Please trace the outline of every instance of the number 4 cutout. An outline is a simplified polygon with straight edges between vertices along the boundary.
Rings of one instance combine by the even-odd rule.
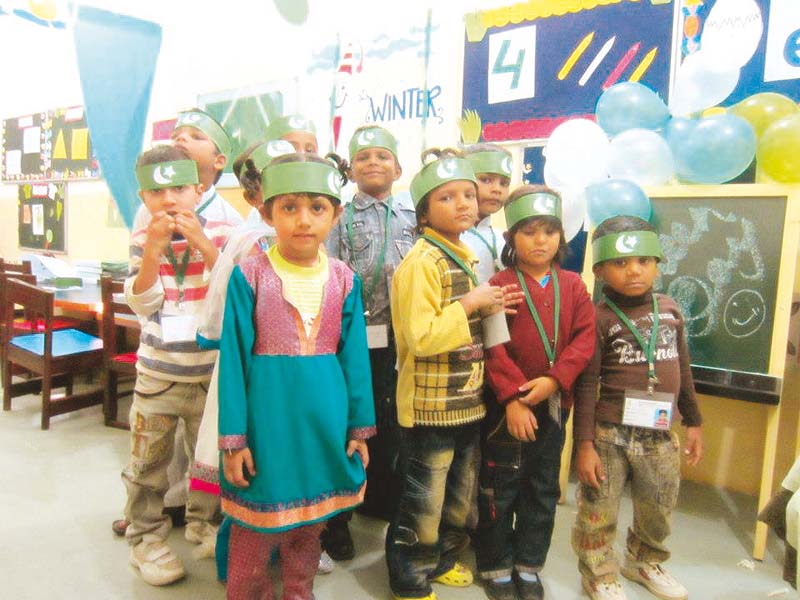
[[[535,89],[536,25],[492,34],[489,40],[489,58],[487,67],[488,99],[489,104],[535,97]]]

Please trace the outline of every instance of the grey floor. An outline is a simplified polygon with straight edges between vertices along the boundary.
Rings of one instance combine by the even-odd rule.
[[[39,430],[39,401],[32,396],[14,400],[13,411],[0,413],[0,511],[0,599],[224,599],[224,587],[216,581],[212,560],[195,561],[181,529],[172,530],[169,542],[185,563],[188,578],[166,588],[153,588],[144,583],[128,563],[128,547],[110,531],[111,520],[119,517],[124,501],[124,490],[118,474],[126,461],[128,446],[127,432],[103,427],[99,406],[52,419],[50,431]],[[755,563],[753,571],[737,564],[749,557],[754,525],[755,499],[688,483],[683,486],[670,541],[674,556],[667,566],[689,589],[692,600],[798,599],[798,594],[781,580],[782,546],[771,536],[765,561]],[[316,577],[315,593],[318,600],[355,600],[363,598],[390,598],[383,555],[384,523],[357,516],[352,523],[358,556],[353,561],[339,564],[333,574]],[[570,486],[570,500],[558,509],[553,545],[543,577],[549,599],[568,600],[583,598],[569,541],[569,532],[575,514],[574,487]],[[485,598],[481,588],[450,589],[434,585],[440,600],[465,600]],[[653,598],[644,589],[625,581],[629,600]],[[630,522],[629,502],[624,502],[623,525]]]

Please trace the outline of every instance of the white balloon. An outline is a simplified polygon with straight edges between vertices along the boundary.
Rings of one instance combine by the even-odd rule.
[[[720,67],[702,49],[686,57],[676,73],[675,84],[671,95],[669,104],[670,112],[675,116],[685,116],[719,104],[731,94],[738,84],[740,71],[739,67]]]
[[[549,138],[543,153],[546,157],[546,168],[550,171],[551,177],[564,185],[581,188],[591,183],[607,179],[607,162],[609,141],[605,133],[599,125],[587,119],[570,119],[557,126]]]
[[[567,188],[560,191],[562,202],[562,223],[567,242],[571,241],[581,230],[586,219],[586,211],[587,205],[586,196],[584,190],[580,188]]]
[[[761,10],[754,0],[717,0],[704,23],[701,41],[701,48],[711,62],[721,68],[742,67],[749,62],[756,51],[763,33],[763,22]]]
[[[609,174],[612,179],[626,179],[634,182],[641,186],[660,185],[668,183],[674,177],[674,163],[671,150],[665,139],[654,131],[643,129],[630,129],[614,137],[610,144],[609,151]]]

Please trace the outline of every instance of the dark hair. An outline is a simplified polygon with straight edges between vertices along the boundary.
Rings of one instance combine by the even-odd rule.
[[[435,147],[424,150],[421,154],[422,170],[430,163],[440,159],[449,158],[463,158],[464,154],[459,150],[451,147],[447,147],[442,149]],[[422,218],[428,215],[429,203],[430,194],[437,188],[433,189],[423,197],[415,207],[416,219],[416,232],[421,234],[425,226],[422,222]]]
[[[262,142],[255,142],[246,148],[235,160],[232,166],[233,171],[240,185],[248,198],[252,198],[259,194],[261,190],[261,174],[255,166],[250,157],[254,149],[261,145]]]
[[[488,143],[478,143],[465,147],[462,152],[464,156],[482,152],[499,152],[511,157],[512,157],[511,153],[506,149],[496,144]]]
[[[599,224],[593,233],[591,241],[593,242],[602,237],[610,234],[637,231],[655,231],[654,227],[648,222],[638,217],[625,215],[621,215],[606,219]]]
[[[148,165],[180,160],[191,160],[184,150],[176,146],[165,144],[159,144],[142,153],[138,158],[136,164],[137,167]]]
[[[326,164],[334,163],[340,175],[342,186],[348,181],[346,172],[347,170],[347,162],[335,152],[327,153],[324,158],[312,153],[291,153],[279,156],[273,159],[270,165],[299,162],[314,162]],[[265,200],[265,207],[268,215],[271,215],[271,207],[275,196]],[[334,197],[326,195],[334,206],[338,206],[342,202]],[[252,160],[248,159],[246,162],[255,170]]]

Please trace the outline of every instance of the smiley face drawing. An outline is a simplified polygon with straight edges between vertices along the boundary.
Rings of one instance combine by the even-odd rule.
[[[766,305],[763,297],[758,291],[747,289],[736,291],[727,301],[723,314],[723,323],[727,333],[735,338],[742,338],[751,336],[759,330],[763,324],[766,316]]]

